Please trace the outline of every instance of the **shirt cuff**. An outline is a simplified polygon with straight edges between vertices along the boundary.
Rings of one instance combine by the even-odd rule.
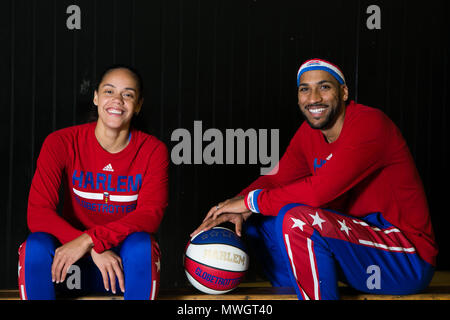
[[[245,200],[245,204],[248,210],[252,211],[254,213],[260,213],[260,211],[258,205],[258,197],[260,193],[263,189],[257,189],[248,193],[248,194]]]
[[[89,229],[84,232],[90,236],[92,240],[94,245],[93,248],[97,253],[101,253],[106,250],[106,249],[101,241],[96,237],[94,229]]]

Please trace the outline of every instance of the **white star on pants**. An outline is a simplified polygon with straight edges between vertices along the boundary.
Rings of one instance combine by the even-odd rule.
[[[342,220],[342,222],[338,220],[338,224],[339,223],[341,227],[340,230],[346,232],[347,235],[349,235],[349,230],[351,230],[351,228],[347,226],[346,225],[345,220]]]
[[[322,231],[322,223],[326,222],[325,220],[321,219],[317,211],[316,210],[316,214],[314,215],[310,214],[310,216],[314,219],[312,225],[312,226],[317,225],[319,226]]]
[[[290,219],[295,223],[292,225],[292,229],[293,228],[297,227],[301,229],[301,231],[303,231],[303,227],[306,223],[305,224],[302,220],[298,219],[292,218]]]

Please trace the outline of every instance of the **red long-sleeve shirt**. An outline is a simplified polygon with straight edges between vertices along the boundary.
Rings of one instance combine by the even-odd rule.
[[[53,235],[63,244],[75,239],[84,232],[91,236],[94,243],[94,249],[99,253],[117,245],[133,232],[144,231],[150,233],[156,232],[162,219],[168,200],[168,154],[166,146],[156,138],[137,130],[132,129],[129,143],[122,151],[112,154],[103,149],[96,139],[94,131],[96,122],[60,129],[49,135],[44,142],[37,163],[37,168],[33,178],[29,195],[27,216],[30,232],[46,232]],[[61,185],[64,185],[64,205],[60,216],[55,209],[60,201],[59,190]]]
[[[305,122],[300,126],[279,163],[277,174],[262,176],[239,194],[246,197],[246,204],[248,208],[266,215],[276,215],[283,206],[290,203],[300,203],[315,207],[329,208],[358,218],[374,212],[381,212],[385,219],[400,229],[415,246],[420,256],[434,266],[437,250],[426,198],[421,180],[407,145],[399,130],[391,120],[380,110],[357,104],[352,101],[347,107],[343,127],[338,139],[332,143],[327,142],[320,130],[313,129]]]

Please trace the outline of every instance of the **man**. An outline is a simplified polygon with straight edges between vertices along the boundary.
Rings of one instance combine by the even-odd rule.
[[[437,252],[426,198],[420,178],[409,150],[399,130],[389,118],[379,110],[351,102],[347,104],[348,90],[342,70],[328,61],[313,59],[302,64],[297,74],[298,104],[306,120],[299,128],[279,163],[277,174],[260,177],[236,197],[211,208],[200,227],[195,230],[192,235],[227,221],[234,223],[239,236],[244,222],[245,232],[260,257],[265,273],[274,286],[294,286],[299,299],[339,299],[338,280],[345,282],[357,290],[378,294],[411,294],[423,290],[429,283],[433,275]]]

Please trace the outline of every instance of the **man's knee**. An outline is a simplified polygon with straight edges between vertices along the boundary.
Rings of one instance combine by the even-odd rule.
[[[289,234],[293,232],[298,232],[300,231],[305,232],[306,230],[305,226],[307,227],[309,224],[310,215],[315,212],[314,208],[304,205],[298,205],[291,207],[287,210],[281,210],[279,215],[277,217],[277,225],[280,230],[283,234]]]

